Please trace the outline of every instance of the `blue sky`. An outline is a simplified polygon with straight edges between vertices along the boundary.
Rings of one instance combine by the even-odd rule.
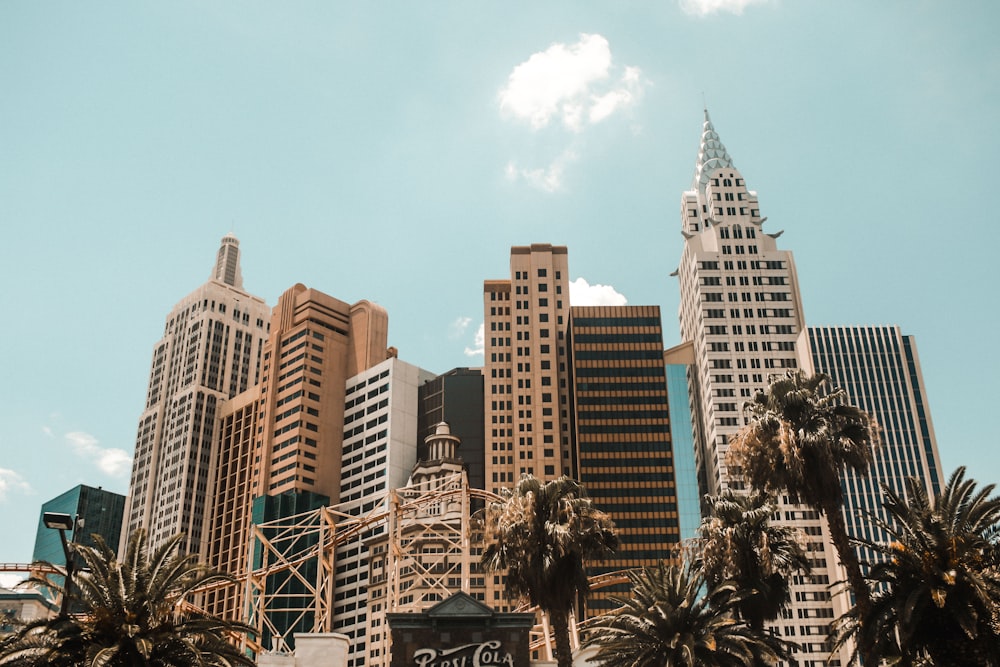
[[[390,313],[390,342],[405,360],[436,372],[482,362],[475,352],[483,279],[507,277],[509,246],[542,241],[568,245],[575,298],[661,305],[668,345],[677,344],[677,283],[670,276],[681,256],[680,195],[690,186],[705,101],[721,138],[761,204],[768,231],[785,230],[779,245],[794,251],[809,324],[897,324],[916,337],[944,468],[965,464],[980,482],[1000,482],[996,427],[986,419],[996,405],[999,216],[993,207],[1000,93],[1000,6],[993,2],[670,0],[620,3],[318,2],[42,3],[12,0],[0,4],[0,313],[0,406],[0,563],[29,560],[40,504],[82,482],[125,493],[136,422],[142,408],[151,351],[172,305],[207,279],[221,236],[233,230],[241,241],[245,287],[274,305],[280,292],[299,281],[350,302],[370,298]]]

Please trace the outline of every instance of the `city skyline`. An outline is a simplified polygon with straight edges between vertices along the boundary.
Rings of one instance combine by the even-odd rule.
[[[991,173],[977,164],[1000,148],[1000,135],[990,122],[998,104],[1000,49],[988,35],[1000,9],[973,1],[956,8],[898,2],[818,7],[768,1],[703,16],[670,3],[621,12],[595,7],[468,8],[457,5],[356,10],[310,7],[295,15],[262,5],[201,7],[64,6],[57,19],[27,2],[0,7],[0,81],[9,94],[0,104],[0,142],[9,158],[0,172],[0,217],[11,232],[3,257],[5,329],[0,438],[0,502],[10,538],[0,550],[0,563],[29,560],[40,503],[82,482],[124,493],[153,348],[163,333],[163,315],[207,278],[220,237],[231,231],[240,239],[246,290],[275,306],[280,293],[299,281],[352,302],[370,298],[389,312],[389,343],[404,361],[438,373],[484,362],[471,352],[481,317],[481,281],[505,273],[510,246],[537,243],[565,244],[573,255],[571,285],[602,285],[636,305],[661,306],[665,347],[678,344],[676,269],[684,242],[677,228],[677,192],[689,188],[704,100],[736,164],[761,199],[770,232],[788,229],[780,244],[794,250],[808,326],[898,324],[918,345],[945,476],[963,463],[982,484],[1000,482],[1000,462],[981,417],[993,403],[996,356],[977,353],[996,326],[992,249],[1000,234],[980,199],[993,188]],[[547,63],[566,88],[533,87]],[[962,322],[963,342],[941,323]],[[573,305],[594,303],[570,288]],[[945,233],[962,245],[949,253]]]

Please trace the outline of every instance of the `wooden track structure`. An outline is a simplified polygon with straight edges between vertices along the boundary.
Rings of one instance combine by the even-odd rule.
[[[460,590],[469,594],[473,558],[471,540],[475,527],[471,509],[476,501],[486,503],[502,500],[495,494],[471,487],[465,474],[459,473],[435,482],[435,488],[406,487],[390,491],[371,513],[360,515],[346,513],[342,505],[326,507],[254,526],[249,562],[258,564],[243,579],[249,624],[257,629],[258,638],[266,633],[274,639],[271,650],[286,651],[288,643],[271,616],[280,611],[287,628],[300,622],[311,623],[311,632],[323,633],[332,631],[335,566],[335,554],[338,547],[366,541],[374,531],[388,539],[385,612],[424,611],[418,605],[402,603],[404,571],[425,591],[435,591],[443,598],[457,591],[454,584],[456,578],[461,580]],[[409,546],[428,541],[447,544],[458,556],[458,567],[420,569],[408,552]],[[543,650],[551,661],[554,642],[546,616],[539,613],[540,621],[531,634],[531,650]],[[612,572],[591,577],[590,584],[592,589],[628,582],[626,572]],[[388,655],[388,633],[384,633],[381,656]],[[573,647],[578,647],[577,625],[573,623]],[[537,611],[525,604],[517,611]],[[461,508],[449,514],[443,507]]]

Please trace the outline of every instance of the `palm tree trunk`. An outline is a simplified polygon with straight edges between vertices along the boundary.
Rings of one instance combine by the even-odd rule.
[[[854,595],[858,614],[857,621],[860,626],[870,613],[872,603],[871,592],[861,570],[859,560],[855,551],[851,545],[840,505],[832,502],[823,503],[822,511],[827,518],[832,540],[840,560],[846,571],[849,586]],[[868,653],[868,647],[858,647],[862,665],[870,664]]]
[[[557,661],[558,667],[572,667],[572,652],[569,633],[568,616],[567,612],[562,610],[549,610],[549,614],[552,624],[556,642],[555,651],[555,656]]]

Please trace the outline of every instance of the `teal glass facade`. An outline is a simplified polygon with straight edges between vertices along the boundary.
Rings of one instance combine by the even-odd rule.
[[[93,534],[100,535],[107,545],[117,552],[120,537],[125,500],[124,495],[85,485],[80,485],[43,504],[39,515],[35,545],[32,557],[33,561],[45,561],[57,565],[65,565],[65,558],[60,539],[59,530],[46,528],[42,520],[45,512],[65,513],[72,517],[78,517],[80,527],[75,531],[67,531],[66,539],[77,544],[94,546]]]
[[[688,366],[684,364],[666,364],[668,404],[675,476],[681,540],[685,541],[696,537],[701,520],[701,502],[694,451],[694,438],[690,407],[687,374]]]

